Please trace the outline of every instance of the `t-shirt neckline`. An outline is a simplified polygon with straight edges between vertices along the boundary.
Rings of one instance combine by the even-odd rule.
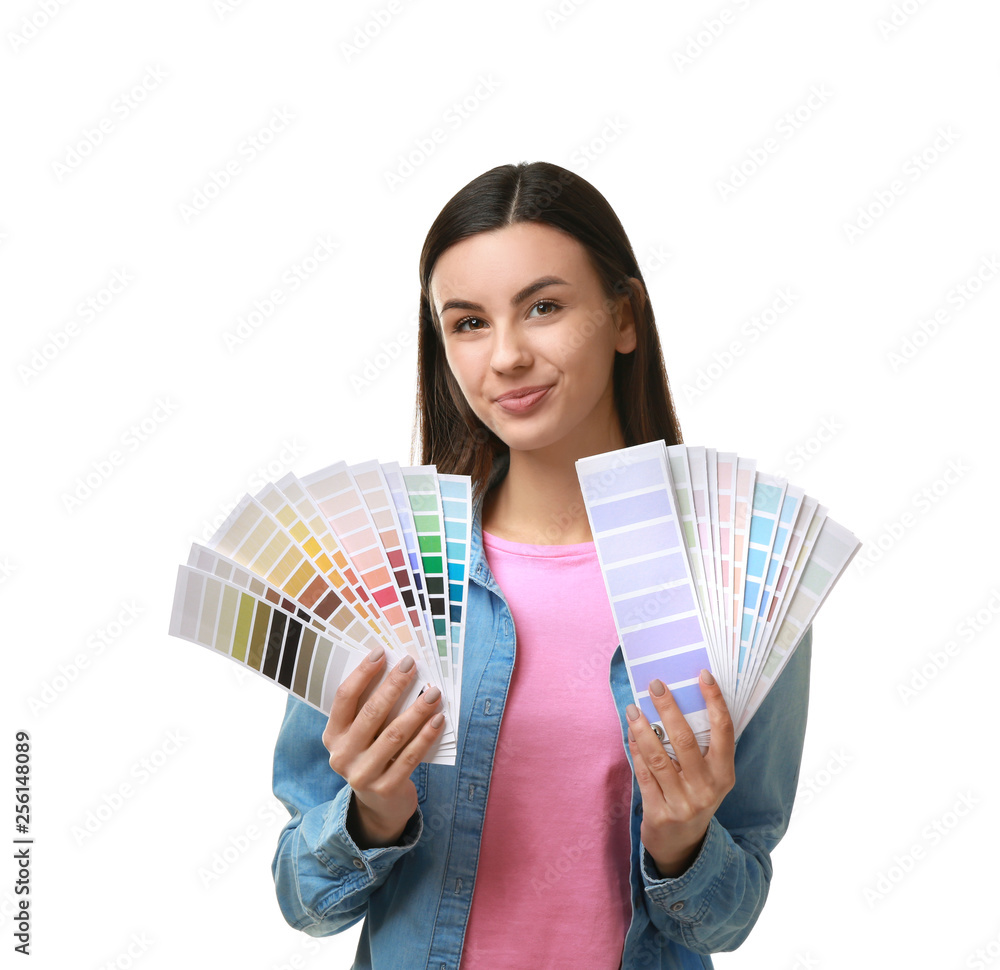
[[[484,547],[518,555],[542,558],[558,558],[574,556],[590,556],[595,554],[596,548],[593,540],[579,543],[550,545],[518,542],[497,536],[484,529],[482,533]]]

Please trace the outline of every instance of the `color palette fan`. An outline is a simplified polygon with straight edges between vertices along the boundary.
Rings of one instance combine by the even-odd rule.
[[[410,691],[400,699],[390,716],[409,705],[426,687],[439,686],[446,726],[424,761],[454,765],[459,711],[471,524],[471,478],[437,473],[435,466],[404,467],[371,461],[353,466],[340,462],[299,479],[291,474],[242,499],[206,545],[192,544],[187,564],[179,567],[169,633],[230,657],[327,715],[336,689],[375,646],[384,646],[388,658],[382,673],[363,696],[374,690],[403,655],[412,656],[417,666]]]
[[[826,508],[784,479],[756,471],[756,462],[733,453],[655,441],[577,460],[576,466],[600,564],[636,702],[673,754],[648,693],[648,682],[657,677],[666,684],[705,750],[711,727],[698,681],[701,668],[709,668],[722,688],[739,737],[799,643],[823,602],[862,544],[851,532],[828,517]]]

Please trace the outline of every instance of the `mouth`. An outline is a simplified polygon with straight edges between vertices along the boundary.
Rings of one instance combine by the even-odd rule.
[[[544,398],[551,385],[520,388],[500,396],[495,401],[499,406],[510,412],[517,413],[527,411]]]

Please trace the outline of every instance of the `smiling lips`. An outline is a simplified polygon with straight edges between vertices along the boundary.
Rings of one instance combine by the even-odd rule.
[[[496,403],[508,412],[519,413],[529,410],[544,397],[550,386],[521,388],[507,393],[496,399]]]

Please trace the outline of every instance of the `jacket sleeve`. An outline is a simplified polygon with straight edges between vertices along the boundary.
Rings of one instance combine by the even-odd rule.
[[[419,841],[423,825],[420,810],[410,819],[398,845],[361,850],[348,833],[346,821],[352,791],[345,781],[330,768],[328,753],[321,740],[327,717],[290,694],[275,748],[273,768],[273,792],[290,813],[290,818],[280,834],[272,868],[279,907],[288,924],[313,936],[326,936],[342,931],[365,916],[369,895],[384,882],[395,862]]]
[[[764,906],[772,871],[770,854],[786,831],[796,793],[807,715],[812,639],[811,625],[738,740],[735,755],[735,783],[712,819],[698,856],[685,873],[673,878],[662,878],[644,847],[640,847],[641,875],[648,910],[654,926],[670,939],[702,954],[735,949],[747,938]]]

